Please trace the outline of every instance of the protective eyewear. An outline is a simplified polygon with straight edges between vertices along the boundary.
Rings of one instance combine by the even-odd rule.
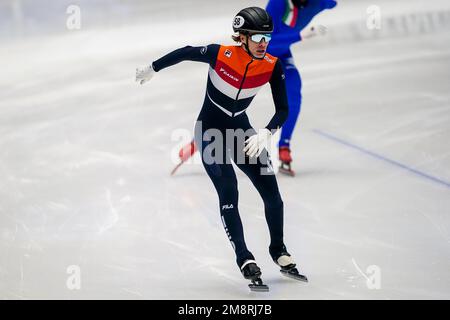
[[[251,35],[250,36],[251,40],[257,43],[260,43],[264,38],[264,40],[267,44],[271,39],[271,35],[269,34],[253,34]]]

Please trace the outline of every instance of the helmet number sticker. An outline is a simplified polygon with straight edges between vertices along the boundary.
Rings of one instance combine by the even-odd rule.
[[[239,28],[243,26],[245,22],[245,19],[241,16],[236,16],[234,19],[233,23],[233,27],[235,28]]]

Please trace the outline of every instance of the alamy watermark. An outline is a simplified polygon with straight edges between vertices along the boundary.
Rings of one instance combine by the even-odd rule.
[[[66,285],[69,290],[80,290],[81,288],[81,268],[77,265],[71,265],[67,267],[66,272],[69,275],[66,281]]]
[[[352,258],[352,261],[354,265],[357,270],[366,280],[366,285],[368,289],[373,290],[377,290],[381,289],[381,269],[379,266],[375,265],[370,265],[366,268],[366,272],[363,272],[356,262],[354,258]]]
[[[77,30],[81,29],[81,10],[79,6],[75,5],[71,5],[67,7],[66,12],[69,16],[67,18],[66,22],[66,26],[68,30]]]
[[[181,158],[184,158],[183,152],[193,153],[189,142],[194,141],[197,150],[200,152],[200,159],[191,155],[184,163],[197,164],[202,162],[207,165],[216,165],[236,163],[236,165],[247,164],[255,165],[259,163],[261,166],[261,175],[268,175],[275,174],[270,156],[275,146],[273,136],[277,130],[271,130],[266,140],[257,146],[263,149],[259,156],[248,156],[244,150],[248,138],[258,133],[255,129],[251,128],[246,130],[238,128],[236,129],[223,129],[211,128],[204,130],[202,121],[197,121],[194,130],[194,140],[191,136],[191,132],[185,129],[177,129],[172,131],[171,138],[172,142],[178,142],[171,150],[171,160],[173,164],[179,163]]]
[[[380,30],[381,28],[381,9],[379,6],[375,5],[370,5],[366,10],[367,16],[368,14],[366,21],[366,25],[369,30]]]

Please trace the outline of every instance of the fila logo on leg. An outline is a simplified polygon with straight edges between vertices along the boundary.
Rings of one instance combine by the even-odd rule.
[[[234,207],[233,204],[228,204],[230,205],[224,205],[222,206],[222,210],[231,209],[235,208]]]

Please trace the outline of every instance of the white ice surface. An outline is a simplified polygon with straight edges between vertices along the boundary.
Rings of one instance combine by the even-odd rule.
[[[247,242],[263,271],[264,279],[271,289],[270,293],[250,293],[235,264],[233,252],[220,221],[216,192],[200,164],[185,165],[171,178],[171,154],[180,143],[171,139],[175,129],[191,130],[204,96],[207,65],[187,62],[161,72],[149,83],[140,87],[133,82],[135,67],[157,58],[168,51],[187,44],[229,43],[230,18],[243,2],[234,1],[219,10],[207,1],[200,14],[192,8],[190,19],[164,21],[164,11],[154,11],[154,20],[116,27],[94,28],[21,39],[0,44],[0,298],[13,299],[114,299],[419,299],[450,299],[450,32],[319,46],[312,41],[293,46],[293,54],[303,78],[303,102],[301,118],[292,143],[296,177],[277,176],[285,206],[285,243],[311,282],[303,284],[282,277],[268,255],[268,234],[262,202],[248,179],[239,171],[240,210]],[[263,89],[248,111],[254,127],[264,126],[274,110],[269,88]],[[363,2],[347,1],[336,14],[336,24],[364,13]],[[74,265],[81,267],[81,290],[67,289],[68,267]],[[368,266],[377,266],[381,272],[380,289],[370,289],[366,283]],[[402,6],[397,4],[384,10],[396,14]],[[218,16],[204,17],[208,8]],[[265,5],[263,1],[244,1],[249,4]],[[418,9],[425,1],[411,1]],[[326,13],[324,22],[333,15]]]

